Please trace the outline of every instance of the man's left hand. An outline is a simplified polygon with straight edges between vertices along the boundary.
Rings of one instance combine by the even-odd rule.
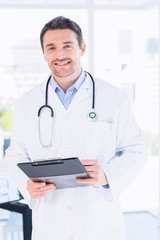
[[[83,160],[81,161],[85,168],[88,173],[89,173],[90,177],[91,178],[78,178],[77,177],[76,182],[81,183],[92,184],[90,185],[98,186],[107,185],[108,183],[107,177],[106,176],[103,170],[100,165],[99,161],[97,160]]]

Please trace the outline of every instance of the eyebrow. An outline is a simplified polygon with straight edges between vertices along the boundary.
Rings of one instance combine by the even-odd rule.
[[[64,44],[73,44],[73,42],[71,41],[67,41],[67,42],[62,43]]]
[[[51,43],[50,44],[46,44],[45,47],[49,47],[55,45]]]
[[[45,47],[50,47],[56,45],[53,43],[48,43],[50,44],[46,44]],[[62,45],[69,44],[73,44],[73,42],[71,41],[67,41],[62,43],[64,44]]]

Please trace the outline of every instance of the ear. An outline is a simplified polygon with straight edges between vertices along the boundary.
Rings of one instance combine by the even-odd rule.
[[[86,50],[86,44],[84,43],[82,43],[81,50],[81,56],[83,56]]]

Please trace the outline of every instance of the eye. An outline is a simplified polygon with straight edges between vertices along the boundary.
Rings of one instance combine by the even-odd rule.
[[[48,51],[52,51],[55,50],[55,45],[54,47],[51,43],[51,45],[46,46],[46,50]]]
[[[72,46],[68,44],[64,46],[64,48],[69,49],[73,48],[72,47]]]
[[[47,49],[50,50],[48,51],[56,49],[53,47],[51,47]]]

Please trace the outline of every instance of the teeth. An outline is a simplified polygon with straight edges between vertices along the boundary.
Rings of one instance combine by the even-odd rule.
[[[61,62],[55,63],[55,65],[60,66],[64,66],[68,64],[70,62],[66,61],[65,62]]]

